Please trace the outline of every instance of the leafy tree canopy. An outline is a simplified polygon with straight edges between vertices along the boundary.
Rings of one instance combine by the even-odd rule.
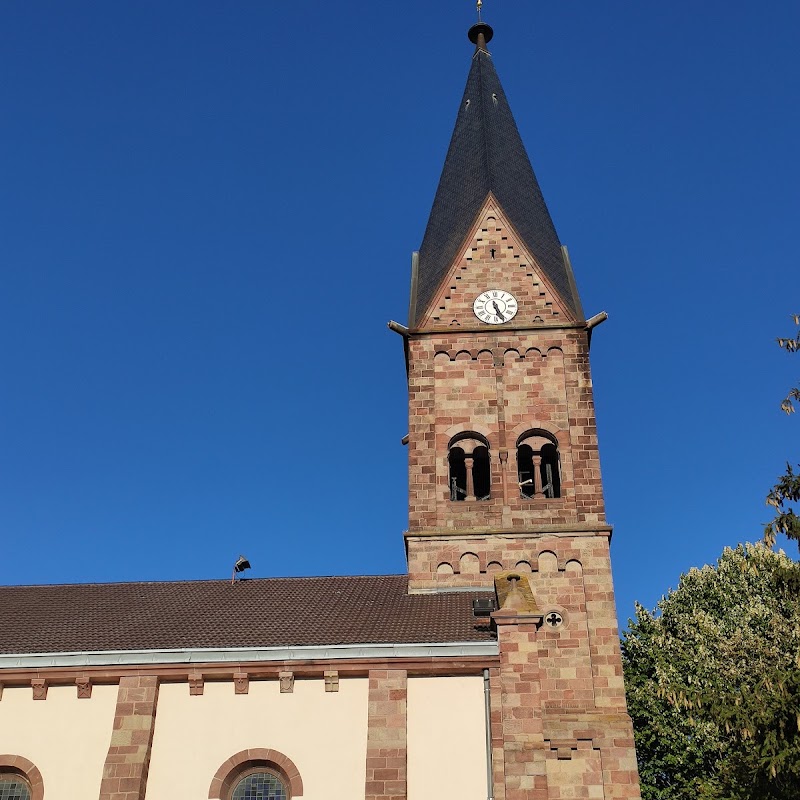
[[[766,502],[776,510],[776,517],[765,526],[764,541],[770,547],[774,546],[778,534],[783,533],[800,544],[800,519],[788,503],[800,501],[800,474],[795,473],[790,463],[787,463],[785,472],[768,494]],[[800,385],[792,388],[780,406],[785,413],[791,414],[795,412],[794,402],[800,402]],[[800,332],[793,338],[777,338],[777,344],[791,354],[800,351]],[[800,315],[793,315],[793,322],[800,327]]]
[[[662,598],[653,614],[637,604],[636,616],[623,640],[623,657],[629,709],[633,718],[644,800],[796,800],[800,795],[800,614],[798,566],[791,559],[762,545],[744,545],[725,550],[716,565],[692,570],[681,577],[678,588]]]

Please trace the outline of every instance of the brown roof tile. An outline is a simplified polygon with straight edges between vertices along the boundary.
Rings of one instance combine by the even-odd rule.
[[[312,645],[491,641],[492,635],[472,616],[471,599],[486,596],[488,592],[462,592],[407,595],[407,575],[376,576],[255,579],[236,582],[210,581],[23,586],[0,587],[0,654],[15,654],[185,648],[270,647]]]

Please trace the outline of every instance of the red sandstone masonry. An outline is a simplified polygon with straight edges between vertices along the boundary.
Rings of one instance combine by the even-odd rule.
[[[630,720],[626,712],[609,552],[610,529],[605,519],[587,331],[575,320],[505,220],[496,200],[490,196],[428,312],[418,320],[408,339],[409,379],[409,527],[406,538],[410,592],[424,592],[473,587],[490,589],[495,572],[512,570],[528,577],[542,617],[555,610],[563,617],[563,625],[539,628],[521,619],[498,626],[501,668],[490,676],[494,789],[496,800],[639,799]],[[473,430],[489,443],[492,494],[488,500],[450,501],[448,447],[456,434]],[[561,468],[561,498],[520,497],[516,448],[521,438],[534,429],[542,429],[557,441]],[[504,289],[516,295],[520,310],[510,325],[484,326],[473,316],[472,301],[488,288]]]
[[[400,800],[406,798],[407,756],[407,725],[406,718],[407,696],[407,673],[403,670],[371,670],[369,674],[368,727],[366,766],[365,800]]]
[[[640,800],[639,781],[634,747],[632,726],[627,713],[608,713],[588,712],[553,716],[545,713],[543,724],[550,790],[550,800],[565,798],[592,798],[601,796],[607,800]],[[562,761],[561,769],[554,768],[554,760]],[[602,787],[602,796],[597,793],[598,787]]]
[[[409,532],[445,529],[453,532],[478,526],[507,529],[542,524],[604,524],[603,499],[585,331],[570,329],[546,329],[523,331],[488,331],[484,333],[445,333],[410,339],[409,412]],[[447,446],[455,434],[473,430],[488,439],[491,465],[491,498],[486,501],[451,502],[449,498]],[[520,436],[532,429],[544,429],[558,441],[561,464],[562,498],[520,497],[517,474],[516,447]]]
[[[120,680],[112,737],[104,767],[99,800],[143,800],[145,796],[158,694],[158,678],[153,676],[130,676]]]
[[[541,672],[538,663],[539,646],[537,642],[537,631],[541,616],[524,613],[517,615],[501,610],[494,615],[497,625],[501,659],[500,680],[502,695],[502,732],[505,800],[548,800],[548,787],[542,723]]]
[[[586,669],[582,676],[570,661],[568,626],[555,631],[539,624],[541,615],[501,611],[493,615],[497,624],[501,663],[499,671],[492,671],[492,730],[495,797],[504,800],[580,800],[601,797],[611,800],[640,800],[638,777],[631,722],[624,708],[614,712],[592,706],[591,673]],[[548,655],[548,650],[561,651],[561,657]]]
[[[419,323],[425,327],[439,327],[463,324],[463,320],[471,318],[477,283],[479,291],[490,288],[508,288],[514,293],[519,303],[518,318],[522,323],[571,321],[567,310],[509,224],[495,198],[490,194],[477,216],[471,233],[457,260],[445,278],[426,315]]]
[[[505,785],[504,732],[503,722],[504,716],[501,669],[494,668],[490,670],[490,720],[492,760],[492,774],[494,793],[494,800],[505,800],[506,796]]]
[[[431,310],[409,337],[409,531],[473,529],[476,524],[505,529],[548,523],[605,523],[588,350],[588,334],[576,324],[504,219],[502,211],[491,196],[475,223],[473,235],[443,284]],[[454,434],[473,429],[488,439],[491,465],[491,500],[452,503],[449,499],[447,447]],[[515,450],[520,436],[533,428],[542,428],[557,439],[561,461],[562,498],[520,498]],[[514,293],[520,305],[512,324],[525,330],[481,325],[471,312],[473,299],[487,288],[502,288]]]

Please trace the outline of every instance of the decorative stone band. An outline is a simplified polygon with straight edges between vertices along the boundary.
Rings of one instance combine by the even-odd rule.
[[[427,528],[423,530],[407,530],[402,533],[406,540],[421,539],[430,539],[446,541],[456,538],[478,538],[496,534],[508,538],[518,538],[529,539],[533,536],[539,537],[544,534],[551,536],[568,538],[601,536],[610,540],[613,532],[613,526],[602,523],[543,523],[537,525],[535,531],[528,527],[515,528],[511,527],[505,528],[494,525],[474,525],[464,529],[444,528]]]
[[[460,642],[462,643],[373,644],[253,648],[214,648],[145,650],[0,655],[0,669],[39,669],[68,667],[121,666],[132,665],[201,664],[247,662],[297,661],[354,659],[431,658],[461,658],[499,655],[497,642]]]

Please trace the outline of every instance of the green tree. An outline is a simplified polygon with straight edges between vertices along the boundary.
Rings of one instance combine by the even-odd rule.
[[[681,577],[678,587],[665,596],[652,613],[637,605],[636,614],[623,638],[623,657],[628,705],[633,719],[644,800],[796,800],[800,795],[800,612],[798,566],[783,553],[776,553],[762,544],[726,549],[716,565],[692,570]]]
[[[766,502],[776,510],[776,517],[765,526],[764,541],[770,547],[774,546],[778,534],[783,533],[789,538],[798,542],[800,549],[800,519],[788,503],[800,501],[800,474],[794,472],[791,464],[787,463],[785,473],[780,477],[767,496]],[[787,415],[795,412],[794,402],[800,402],[800,385],[792,388],[781,404],[782,409]],[[796,353],[800,348],[800,332],[793,338],[778,338],[777,342],[780,347],[791,353]],[[800,327],[800,315],[793,315],[793,322]]]

